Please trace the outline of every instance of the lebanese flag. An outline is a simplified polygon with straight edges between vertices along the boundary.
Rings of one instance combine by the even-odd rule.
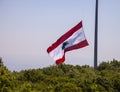
[[[79,23],[63,35],[54,43],[49,47],[48,47],[47,51],[54,60],[55,62],[56,60],[56,64],[59,64],[64,62],[65,60],[65,54],[68,50],[69,51],[77,49],[84,47],[88,45],[88,43],[85,37],[84,31],[83,30],[82,21],[79,22]]]

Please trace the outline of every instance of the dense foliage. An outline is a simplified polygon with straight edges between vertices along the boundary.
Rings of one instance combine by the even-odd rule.
[[[12,72],[7,69],[6,66],[5,67],[1,58],[0,60],[0,92],[120,92],[120,62],[114,59],[112,61],[106,62],[102,62],[98,67],[97,71],[96,72],[93,68],[86,65],[82,66],[76,65],[77,66],[63,64],[56,66],[52,66],[41,69],[33,69],[23,70],[19,72]]]

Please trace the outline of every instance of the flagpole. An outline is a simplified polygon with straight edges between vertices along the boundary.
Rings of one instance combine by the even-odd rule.
[[[96,0],[95,13],[95,32],[94,45],[94,70],[97,70],[97,55],[98,51],[97,53],[98,43],[98,0]]]

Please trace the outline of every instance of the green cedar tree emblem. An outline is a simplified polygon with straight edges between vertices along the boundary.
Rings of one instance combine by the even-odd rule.
[[[62,48],[62,49],[66,49],[65,48],[68,43],[67,41],[63,43]]]

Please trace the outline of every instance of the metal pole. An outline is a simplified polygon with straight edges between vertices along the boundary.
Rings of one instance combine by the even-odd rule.
[[[98,0],[96,0],[96,4],[95,13],[95,32],[94,45],[94,70],[97,70],[97,54],[98,40]]]

